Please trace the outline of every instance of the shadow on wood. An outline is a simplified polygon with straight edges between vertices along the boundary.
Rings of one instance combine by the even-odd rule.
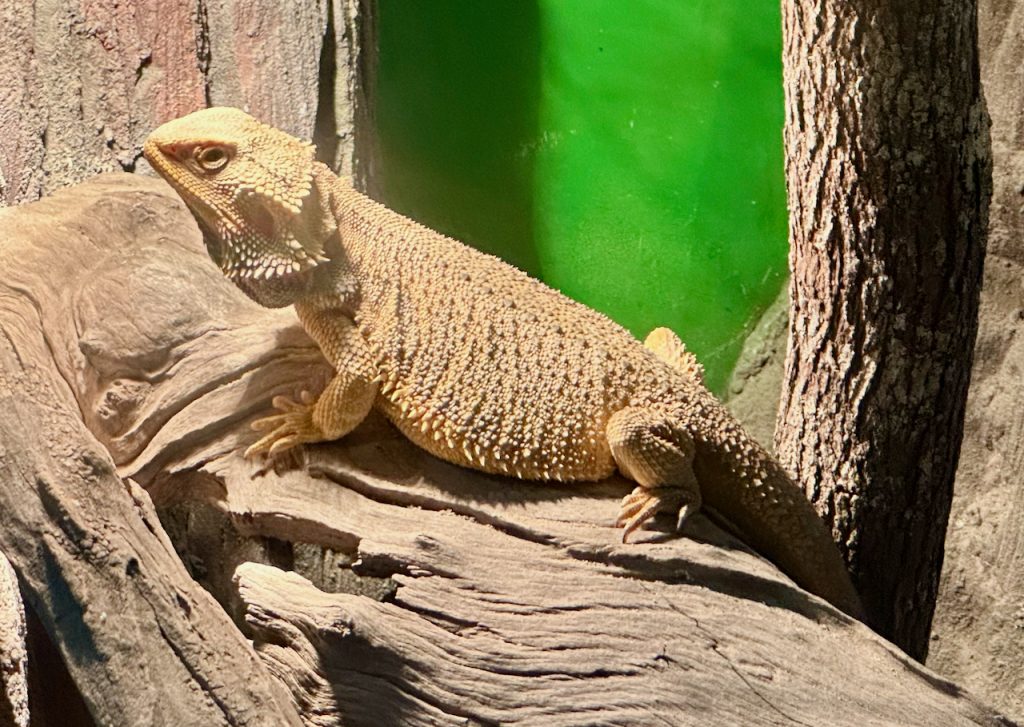
[[[330,371],[289,310],[266,311],[245,300],[208,261],[192,220],[162,182],[112,174],[0,216],[0,237],[9,269],[0,303],[3,374],[0,397],[13,417],[0,427],[5,485],[0,501],[0,546],[13,562],[95,716],[116,724],[153,722],[157,703],[187,724],[284,724],[297,710],[305,724],[680,724],[1010,724],[816,597],[804,593],[766,562],[699,515],[676,537],[667,521],[625,546],[613,524],[618,500],[630,487],[620,480],[577,486],[519,482],[453,467],[417,450],[377,417],[341,442],[306,448],[300,468],[260,474],[237,453],[252,438],[246,423],[269,409],[272,396],[322,385]],[[225,614],[189,578],[153,512],[150,497],[176,531],[213,512],[232,527],[204,540],[183,538],[185,563],[245,628],[259,660]],[[300,554],[325,548],[384,600],[342,592]]]

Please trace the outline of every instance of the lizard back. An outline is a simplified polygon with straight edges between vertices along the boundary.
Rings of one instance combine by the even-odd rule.
[[[346,194],[340,229],[360,291],[355,320],[379,359],[384,384],[377,404],[409,439],[440,457],[483,470],[536,479],[591,480],[609,476],[616,469],[604,433],[610,415],[627,405],[657,400],[679,400],[691,388],[680,373],[658,359],[624,328],[501,261],[409,220],[352,190]]]

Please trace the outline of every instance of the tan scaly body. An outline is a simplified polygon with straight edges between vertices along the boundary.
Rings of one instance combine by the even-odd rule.
[[[698,369],[673,334],[659,328],[645,346],[608,318],[569,299],[505,263],[426,228],[365,197],[313,159],[309,147],[232,109],[209,109],[170,123],[152,133],[145,155],[189,203],[205,233],[213,257],[247,294],[267,306],[294,304],[301,320],[338,372],[319,399],[274,401],[282,412],[256,424],[269,432],[248,451],[275,453],[300,443],[338,438],[354,428],[373,406],[383,411],[408,438],[436,456],[467,467],[529,479],[597,480],[619,470],[638,484],[621,506],[624,537],[662,509],[678,512],[680,521],[706,503],[735,525],[750,544],[770,558],[801,585],[859,617],[860,604],[828,531],[795,483],[761,447],[751,440],[701,383]]]

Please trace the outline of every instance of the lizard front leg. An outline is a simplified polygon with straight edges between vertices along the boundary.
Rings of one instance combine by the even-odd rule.
[[[300,310],[300,319],[337,372],[317,399],[304,390],[298,402],[283,396],[274,397],[273,404],[281,412],[252,422],[252,429],[269,432],[246,450],[245,456],[250,457],[262,453],[275,456],[299,444],[338,439],[353,430],[369,413],[379,388],[376,365],[366,342],[351,320],[340,312],[331,310],[310,312]]]
[[[677,528],[702,505],[701,493],[692,465],[695,452],[694,437],[680,421],[678,415],[663,409],[651,407],[628,407],[615,413],[608,422],[606,433],[611,451],[619,470],[639,485],[624,498],[616,525],[624,527],[622,539],[625,543],[630,534],[662,510],[678,511]]]

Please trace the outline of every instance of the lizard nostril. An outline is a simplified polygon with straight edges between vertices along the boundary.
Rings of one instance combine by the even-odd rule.
[[[160,142],[155,142],[155,146],[164,154],[168,156],[178,157],[183,148],[183,145],[179,143],[169,142],[162,143]]]

